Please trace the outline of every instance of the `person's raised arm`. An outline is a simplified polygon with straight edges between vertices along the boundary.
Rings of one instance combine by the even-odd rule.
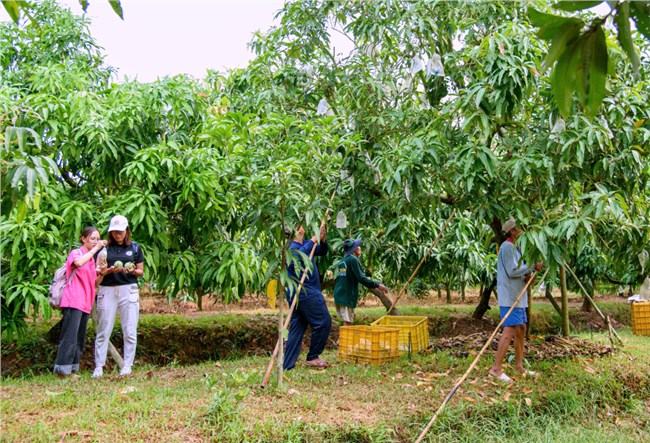
[[[325,256],[329,250],[329,246],[326,240],[326,226],[322,224],[319,235],[319,239],[314,236],[314,241],[319,241],[315,251],[315,255],[320,256]]]
[[[107,245],[107,240],[99,240],[97,244],[89,251],[85,253],[74,259],[72,263],[74,267],[78,268],[84,265],[88,262],[93,258],[95,254]]]
[[[370,278],[366,276],[362,268],[358,259],[356,260],[349,260],[349,269],[356,279],[363,285],[368,288],[377,288],[381,285],[379,283],[374,281]]]

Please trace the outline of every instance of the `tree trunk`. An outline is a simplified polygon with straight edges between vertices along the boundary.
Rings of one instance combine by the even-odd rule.
[[[368,291],[377,297],[385,308],[387,311],[392,306],[392,302],[389,297],[377,288],[369,288]],[[325,280],[321,285],[322,290],[333,288],[335,285],[335,279]],[[398,316],[403,314],[395,307],[390,314]]]
[[[376,288],[372,288],[368,290],[370,292],[378,298],[382,303],[386,310],[390,309],[392,302],[383,292]],[[396,308],[394,308],[391,313],[391,315],[393,315],[398,316],[403,314]]]
[[[335,279],[328,279],[330,280],[326,280],[321,283],[321,290],[332,289],[334,288],[335,284]]]
[[[545,295],[546,297],[550,302],[560,317],[563,318],[563,313],[561,308],[553,298],[550,286],[547,285],[545,289]]]
[[[492,282],[486,286],[482,286],[482,290],[480,294],[480,298],[479,303],[472,315],[473,319],[482,319],[484,315],[490,308],[489,303],[492,292],[497,285],[496,278],[493,278]]]
[[[585,281],[586,284],[584,285],[592,299],[594,298],[595,290],[595,285],[593,281],[587,278]],[[592,312],[593,306],[588,297],[583,297],[583,302],[581,308],[581,312]]]
[[[495,275],[490,285],[483,289],[480,295],[479,303],[472,315],[473,319],[482,319],[485,313],[490,309],[489,302],[492,292],[497,284]],[[499,245],[501,244],[507,239],[501,229],[502,225],[498,217],[493,217],[490,223],[490,227],[494,235],[490,241]],[[498,253],[498,245],[497,247],[497,255]]]
[[[447,304],[451,304],[452,302],[450,286],[450,284],[449,282],[445,282],[446,296],[446,302]]]
[[[441,285],[439,282],[436,287],[437,292],[437,296],[439,300],[440,299],[442,298],[441,289]]]
[[[204,292],[202,288],[197,288],[196,293],[197,305],[197,309],[198,311],[202,311],[202,301],[204,293]]]
[[[466,297],[466,281],[462,281],[461,286],[461,299],[464,304]]]
[[[569,313],[568,304],[568,293],[566,283],[566,274],[565,267],[561,265],[560,270],[560,286],[562,297],[562,322],[563,336],[568,337],[570,333]]]

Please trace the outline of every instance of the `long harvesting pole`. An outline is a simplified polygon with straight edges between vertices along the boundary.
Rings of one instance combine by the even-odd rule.
[[[400,291],[390,307],[387,312],[387,315],[390,315],[400,298],[405,294],[408,287],[415,277],[426,259],[435,245],[437,244],[445,230],[456,213],[457,209],[454,209],[452,213],[443,226],[438,235],[428,249],[416,268],[406,283]]]
[[[501,320],[485,344],[463,376],[458,380],[452,389],[419,436],[415,443],[420,443],[445,407],[461,385],[466,379],[475,367],[478,361],[492,341],[498,330],[513,311],[533,281],[537,271],[535,271],[524,287],[514,303],[506,314]],[[540,280],[543,282],[549,270],[547,269]]]

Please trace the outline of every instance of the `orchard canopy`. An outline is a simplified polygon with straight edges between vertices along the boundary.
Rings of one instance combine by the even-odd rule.
[[[331,211],[347,216],[347,227],[339,230],[331,220],[328,237],[335,252],[345,237],[363,237],[367,264],[382,281],[395,285],[405,282],[453,210],[458,213],[422,269],[414,286],[423,290],[437,285],[489,287],[494,278],[496,245],[501,240],[500,221],[513,215],[527,228],[519,244],[528,261],[545,261],[550,268],[549,285],[556,281],[558,265],[567,262],[588,281],[638,285],[650,268],[650,109],[648,12],[641,2],[612,3],[613,10],[604,19],[569,1],[554,9],[547,1],[458,1],[288,2],[279,13],[280,25],[253,37],[254,58],[246,68],[223,73],[210,70],[202,80],[181,75],[148,83],[128,80],[118,84],[88,29],[88,21],[48,0],[33,5],[7,1],[28,10],[0,26],[0,112],[2,157],[1,246],[2,329],[19,333],[28,315],[50,314],[46,290],[54,272],[77,241],[83,225],[93,224],[104,230],[112,214],[128,216],[136,239],[145,251],[145,281],[170,297],[207,295],[229,302],[262,290],[272,277],[290,285],[280,261],[285,242],[281,229],[301,222],[314,233],[335,189]],[[337,33],[350,40],[351,52],[339,53],[330,40]],[[325,271],[340,256],[333,252],[318,266]]]

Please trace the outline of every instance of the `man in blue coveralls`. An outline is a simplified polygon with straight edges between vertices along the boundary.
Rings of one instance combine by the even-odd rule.
[[[325,256],[329,249],[326,239],[326,230],[322,226],[319,237],[315,235],[310,240],[304,241],[304,228],[300,225],[296,230],[294,238],[289,249],[299,251],[308,256],[316,243],[315,253],[312,261],[313,269],[308,271],[294,311],[291,318],[283,365],[284,370],[289,370],[294,367],[301,351],[302,341],[308,324],[312,329],[311,342],[306,361],[306,366],[324,368],[328,366],[327,362],[319,357],[324,349],[331,330],[331,317],[321,290],[320,278],[315,260],[315,256]],[[287,268],[289,276],[298,285],[302,276],[302,270],[297,274],[292,262]],[[287,289],[287,301],[291,304],[294,295]],[[299,256],[296,252],[292,252],[295,257]]]

